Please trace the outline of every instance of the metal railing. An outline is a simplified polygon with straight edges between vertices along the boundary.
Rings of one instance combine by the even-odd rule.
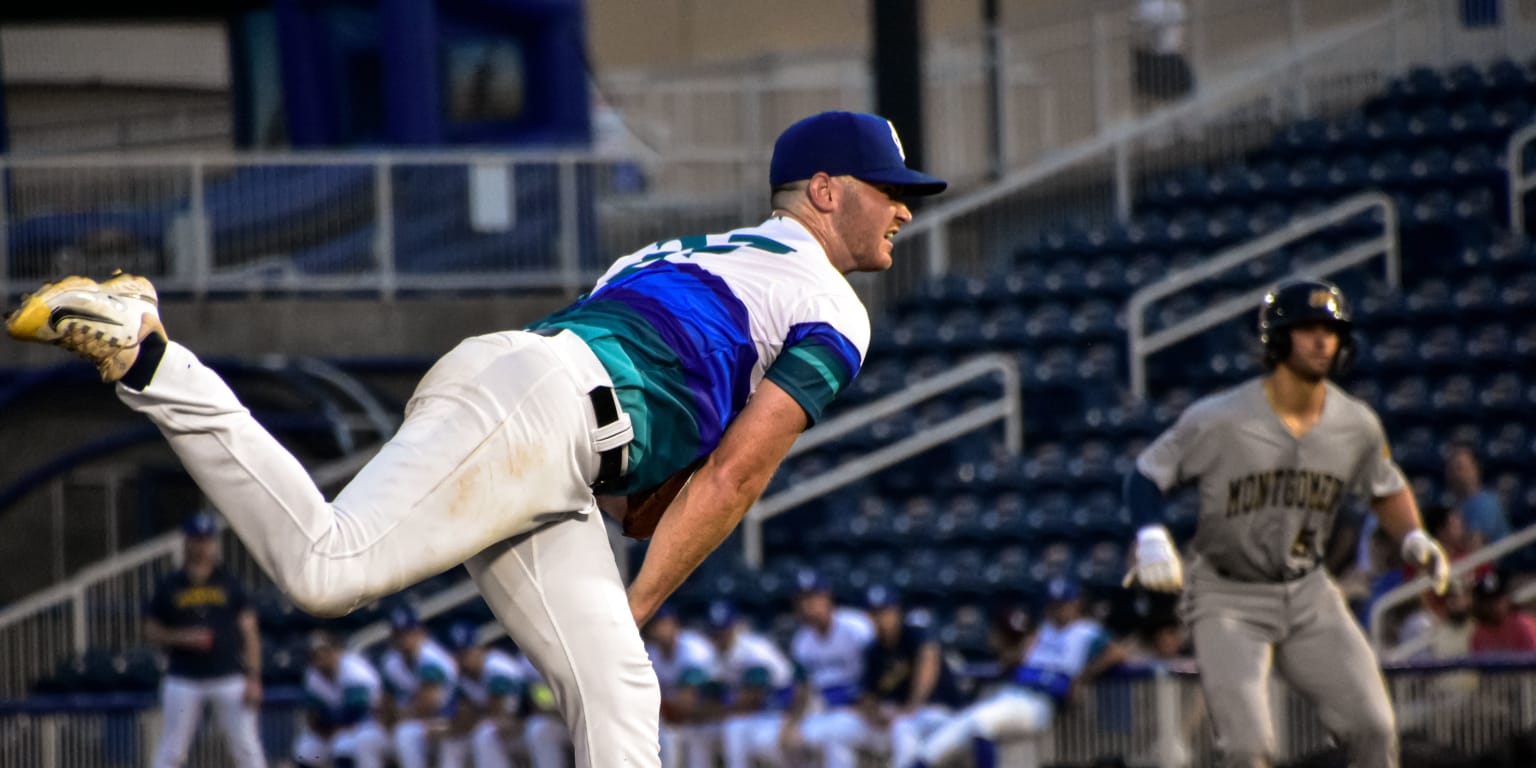
[[[714,151],[658,158],[582,152],[431,152],[130,154],[47,158],[0,158],[0,232],[0,296],[13,293],[12,279],[29,283],[66,273],[120,268],[151,277],[162,291],[201,297],[213,292],[375,292],[386,300],[400,291],[477,289],[554,290],[576,295],[618,256],[679,233],[721,231],[755,223],[766,216],[766,151],[747,154]]]
[[[974,275],[1015,256],[1013,249],[1027,237],[1069,221],[1104,225],[1128,221],[1140,191],[1173,169],[1184,167],[1212,168],[1243,161],[1249,151],[1272,140],[1276,132],[1300,119],[1333,117],[1355,108],[1379,92],[1389,79],[1416,65],[1438,67],[1500,55],[1528,56],[1536,36],[1499,31],[1471,32],[1454,20],[1452,5],[1416,0],[1396,0],[1359,19],[1290,38],[1286,46],[1257,46],[1253,57],[1229,66],[1204,66],[1203,81],[1193,97],[1113,120],[1092,133],[1070,138],[991,184],[967,194],[948,196],[923,211],[898,237],[925,258],[907,260],[930,270],[921,273],[897,264],[897,279],[881,286],[897,295],[938,273],[954,271]],[[1513,15],[1505,21],[1514,31],[1528,30],[1533,20]],[[1271,17],[1281,27],[1297,16],[1295,9]],[[1201,24],[1199,12],[1191,12],[1191,27]]]
[[[1326,259],[1300,269],[1306,274],[1325,277],[1378,256],[1384,256],[1386,283],[1396,290],[1401,284],[1401,270],[1395,202],[1383,193],[1371,192],[1346,199],[1320,212],[1299,218],[1267,234],[1228,249],[1187,269],[1179,271],[1137,290],[1127,303],[1129,382],[1132,396],[1143,400],[1147,393],[1146,357],[1239,315],[1252,312],[1269,288],[1268,284],[1209,306],[1198,313],[1151,334],[1146,331],[1146,310],[1155,302],[1176,294],[1235,267],[1268,254],[1283,246],[1373,210],[1380,210],[1381,234],[1346,248]]]
[[[1373,647],[1384,660],[1402,660],[1423,649],[1421,645],[1411,645],[1389,650],[1385,645],[1388,641],[1386,616],[1400,606],[1417,599],[1433,586],[1432,578],[1426,574],[1421,575],[1384,593],[1371,604],[1368,629]],[[1463,578],[1480,567],[1536,542],[1536,525],[1532,525],[1511,534],[1453,561],[1450,572],[1452,580]],[[1515,596],[1517,603],[1536,597],[1536,582],[1524,586]]]
[[[1105,757],[1118,757],[1130,765],[1164,768],[1214,768],[1214,737],[1199,680],[1186,659],[1163,665],[1140,665],[1118,670],[1076,689],[1070,703],[1059,709],[1047,734],[1037,740],[1000,742],[998,764],[1015,765],[1026,750],[1043,764],[1086,765]],[[1471,764],[1508,746],[1511,739],[1536,728],[1536,673],[1529,659],[1515,662],[1468,659],[1430,665],[1397,665],[1384,670],[1403,741],[1432,745]],[[59,697],[52,700],[0,704],[0,765],[36,768],[95,768],[147,764],[160,731],[160,714],[152,694]],[[1277,676],[1270,694],[1278,760],[1291,762],[1328,749],[1331,740],[1308,700]],[[268,759],[276,763],[288,757],[304,715],[302,696],[297,690],[271,691],[259,717],[261,739]],[[211,717],[204,717],[188,759],[188,768],[228,765],[228,759]]]
[[[92,649],[125,650],[143,645],[142,613],[158,578],[180,566],[182,534],[173,532],[157,536],[86,568],[61,583],[27,597],[0,610],[0,689],[0,699],[24,696],[34,682],[53,673],[60,662]],[[270,581],[232,532],[225,527],[221,535],[224,565],[250,589],[270,587]],[[321,487],[329,487],[355,474],[378,449],[376,444],[315,469],[311,475]]]
[[[986,376],[1000,376],[1001,390],[996,399],[945,419],[896,442],[864,454],[797,484],[792,488],[760,499],[747,513],[742,524],[745,560],[753,569],[762,567],[762,526],[773,517],[817,497],[872,474],[929,449],[999,421],[1004,422],[1004,445],[1011,455],[1018,455],[1023,445],[1022,386],[1016,360],[1003,354],[986,354],[970,360],[950,370],[909,385],[902,390],[855,409],[806,431],[793,445],[785,459],[799,455],[852,434],[874,422]]]
[[[1524,206],[1526,194],[1536,187],[1536,167],[1526,169],[1524,161],[1525,150],[1536,138],[1536,123],[1532,123],[1516,131],[1509,139],[1506,149],[1506,169],[1508,181],[1508,219],[1510,230],[1515,234],[1523,237],[1529,234],[1526,229]]]

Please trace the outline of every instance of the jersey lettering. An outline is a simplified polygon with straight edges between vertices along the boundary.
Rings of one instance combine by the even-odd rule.
[[[1334,475],[1310,470],[1286,468],[1245,475],[1230,481],[1225,517],[1232,518],[1267,508],[1284,509],[1296,509],[1312,512],[1333,513],[1341,503],[1346,481]]]

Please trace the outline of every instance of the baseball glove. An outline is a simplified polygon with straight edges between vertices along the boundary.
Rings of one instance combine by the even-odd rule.
[[[626,510],[623,520],[623,532],[626,537],[638,540],[648,539],[654,532],[661,518],[677,495],[683,489],[705,459],[700,459],[679,471],[654,488],[630,494],[627,498]]]

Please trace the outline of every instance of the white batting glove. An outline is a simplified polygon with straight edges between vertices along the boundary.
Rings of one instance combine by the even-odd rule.
[[[1134,561],[1123,582],[1123,586],[1128,587],[1137,582],[1147,589],[1160,592],[1179,592],[1183,585],[1183,570],[1181,560],[1167,529],[1159,524],[1142,528],[1138,533]]]
[[[1448,588],[1450,575],[1450,562],[1443,548],[1432,538],[1422,530],[1416,529],[1406,535],[1402,543],[1401,553],[1405,561],[1427,569],[1434,581],[1434,590],[1437,595],[1444,594]]]

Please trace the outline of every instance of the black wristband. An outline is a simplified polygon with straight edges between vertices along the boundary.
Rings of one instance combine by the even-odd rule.
[[[151,333],[140,343],[138,357],[119,382],[134,390],[143,390],[149,385],[163,357],[166,347],[166,342],[159,334]]]

